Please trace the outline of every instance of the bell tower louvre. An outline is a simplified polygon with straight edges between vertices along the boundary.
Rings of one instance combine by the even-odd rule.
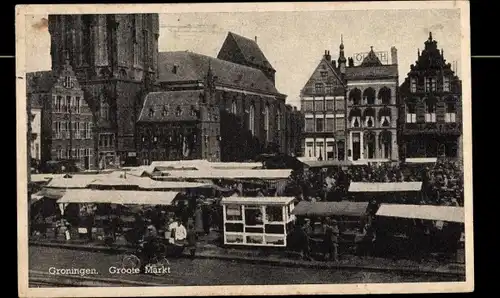
[[[73,68],[84,93],[84,98],[93,113],[95,150],[100,168],[107,165],[123,163],[128,159],[136,159],[134,135],[136,120],[142,106],[142,99],[147,91],[153,91],[157,75],[159,24],[159,14],[84,14],[80,15],[49,15],[49,30],[51,37],[51,46],[52,70],[56,71],[63,67],[67,58]]]

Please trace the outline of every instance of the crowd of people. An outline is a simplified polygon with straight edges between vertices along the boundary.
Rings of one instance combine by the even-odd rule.
[[[297,187],[295,191],[307,198],[308,197],[317,200],[326,200],[330,194],[343,197],[347,196],[348,189],[351,182],[402,182],[421,181],[423,184],[423,203],[437,205],[448,205],[463,206],[463,189],[464,185],[463,168],[459,162],[451,160],[440,160],[433,164],[380,163],[376,163],[365,165],[357,165],[346,167],[331,167],[324,170],[320,168],[310,169],[307,171],[293,171],[291,178],[291,184]]]

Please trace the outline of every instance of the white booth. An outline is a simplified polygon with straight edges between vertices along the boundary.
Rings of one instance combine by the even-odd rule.
[[[286,247],[287,236],[291,229],[291,225],[295,218],[291,213],[294,207],[294,197],[227,197],[222,199],[224,230],[224,244],[229,245],[256,246]]]

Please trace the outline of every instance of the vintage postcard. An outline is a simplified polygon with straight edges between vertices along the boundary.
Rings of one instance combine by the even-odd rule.
[[[176,296],[469,292],[474,290],[473,262],[471,92],[469,3],[465,1],[197,4],[23,5],[16,8],[17,145],[19,288],[21,297]]]

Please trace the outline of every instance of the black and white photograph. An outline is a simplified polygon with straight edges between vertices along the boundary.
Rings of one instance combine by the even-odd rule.
[[[465,1],[387,1],[381,2],[149,4],[22,5],[16,7],[18,242],[19,293],[21,297],[112,297],[136,295],[175,296],[319,294],[434,293],[473,291],[472,164],[469,3]]]

